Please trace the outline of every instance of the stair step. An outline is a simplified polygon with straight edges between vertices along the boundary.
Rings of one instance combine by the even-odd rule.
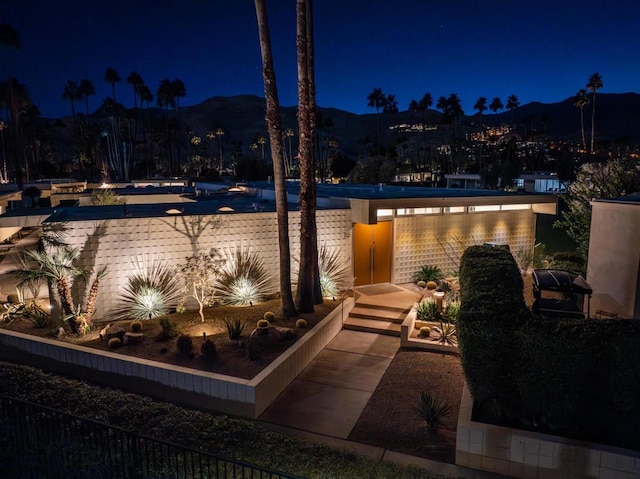
[[[343,324],[344,329],[360,331],[399,337],[401,333],[401,325],[388,321],[374,320],[350,317],[348,317]]]
[[[349,313],[350,317],[374,320],[390,321],[396,323],[402,323],[406,316],[407,312],[402,311],[374,308],[363,306],[357,304]]]
[[[383,301],[367,297],[361,297],[357,299],[355,306],[374,310],[391,311],[402,313],[408,313],[413,305],[413,303],[409,304],[399,305],[395,305],[387,303]]]

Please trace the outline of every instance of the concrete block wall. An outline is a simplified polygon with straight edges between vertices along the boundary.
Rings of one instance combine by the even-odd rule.
[[[176,266],[185,262],[187,257],[212,248],[233,249],[236,245],[249,248],[263,260],[265,268],[272,276],[272,292],[277,291],[279,278],[279,257],[276,212],[227,215],[213,215],[174,216],[143,218],[126,218],[98,221],[76,221],[68,223],[67,242],[81,250],[80,263],[82,267],[91,269],[108,264],[108,274],[101,282],[95,319],[108,321],[110,312],[118,305],[119,297],[133,269],[132,260],[137,257],[155,258]],[[347,263],[351,260],[351,226],[349,209],[335,210],[321,210],[317,212],[318,236],[318,246],[325,244],[338,249]],[[291,212],[289,221],[292,264],[299,258],[299,212]],[[82,294],[78,289],[76,298]]]
[[[553,436],[471,421],[473,401],[465,384],[458,421],[456,441],[456,465],[477,469],[524,479],[625,479],[640,478],[640,452],[611,447]]]
[[[531,210],[513,211],[460,214],[430,215],[395,218],[395,228],[393,257],[394,283],[399,284],[410,282],[412,275],[424,265],[437,265],[445,273],[459,269],[458,260],[466,247],[487,242],[508,243],[514,256],[521,250],[533,252],[535,239],[535,215]]]

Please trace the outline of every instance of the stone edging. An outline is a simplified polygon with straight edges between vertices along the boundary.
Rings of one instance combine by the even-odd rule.
[[[438,344],[418,338],[411,338],[411,333],[414,329],[417,318],[417,304],[412,307],[412,308],[401,325],[401,347],[403,348],[420,349],[434,352],[438,352],[459,355],[458,347]]]

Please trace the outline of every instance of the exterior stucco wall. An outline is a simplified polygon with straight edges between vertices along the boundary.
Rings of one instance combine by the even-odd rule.
[[[412,275],[424,265],[436,265],[446,274],[459,268],[459,259],[466,247],[487,242],[507,243],[516,260],[520,252],[533,252],[535,239],[535,214],[530,210],[514,211],[415,216],[403,218],[395,218],[394,250],[393,255],[393,281],[398,284],[410,282]]]
[[[156,258],[174,265],[184,263],[187,257],[214,247],[222,249],[232,248],[236,245],[248,247],[262,259],[266,270],[272,273],[272,292],[277,291],[279,274],[278,238],[276,212],[224,215],[174,216],[143,218],[127,218],[99,221],[75,221],[68,223],[68,242],[81,250],[80,265],[86,269],[108,264],[108,275],[101,281],[96,320],[109,320],[109,314],[114,308],[132,270],[132,260],[138,255],[145,255],[146,259]],[[319,246],[324,244],[337,248],[341,253],[345,262],[351,262],[351,215],[348,209],[334,210],[318,210],[317,217]],[[291,212],[289,221],[292,268],[299,256],[299,212]]]
[[[640,268],[640,205],[636,203],[614,203],[597,201],[592,203],[592,213],[589,248],[589,259],[587,269],[587,280],[594,291],[591,301],[591,314],[594,315],[600,310],[626,317],[640,318],[639,290]]]

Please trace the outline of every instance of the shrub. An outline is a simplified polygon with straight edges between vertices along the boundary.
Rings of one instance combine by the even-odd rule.
[[[121,346],[122,343],[120,339],[116,337],[112,337],[114,338],[109,339],[108,343],[108,347],[111,349],[115,349]]]
[[[17,294],[11,293],[7,295],[7,302],[11,304],[17,304],[21,302],[19,297]]]
[[[301,318],[297,320],[295,324],[297,329],[305,329],[307,326],[307,322],[305,319]]]
[[[176,323],[169,318],[165,317],[166,318],[161,318],[159,323],[162,329],[156,339],[160,341],[171,339],[178,335],[178,329]]]
[[[268,328],[270,324],[268,320],[264,319],[262,319],[257,322],[257,328],[261,329],[266,328]]]
[[[203,343],[201,347],[201,353],[204,357],[208,359],[212,359],[215,357],[217,348],[215,344],[212,340],[208,339],[203,342]]]
[[[272,322],[274,322],[276,318],[274,313],[270,311],[264,312],[263,319],[266,320],[271,323]]]
[[[429,337],[431,332],[431,328],[427,326],[424,326],[420,328],[419,333],[421,337]]]
[[[426,423],[429,428],[436,429],[446,421],[452,412],[452,407],[448,401],[439,399],[437,396],[428,392],[422,391],[420,394],[419,402],[417,406],[411,407]]]
[[[48,326],[50,322],[50,315],[34,302],[23,306],[19,306],[15,313],[22,314],[24,318],[28,319],[36,328],[44,328]],[[6,312],[9,314],[9,311]]]
[[[131,332],[138,333],[142,331],[143,327],[143,325],[141,321],[137,320],[130,322],[130,328]]]
[[[443,277],[443,275],[439,267],[432,265],[426,265],[421,267],[421,269],[415,273],[412,278],[414,282],[423,281],[427,282],[432,281],[437,281]]]
[[[232,340],[238,339],[240,337],[246,323],[238,318],[225,318],[224,321],[227,331],[229,339]]]
[[[447,322],[455,324],[458,320],[460,311],[460,302],[456,300],[449,302],[445,310],[444,318]]]
[[[181,334],[178,338],[176,342],[176,346],[179,352],[183,354],[189,354],[193,349],[193,341],[190,336],[185,334]]]
[[[416,310],[418,319],[424,321],[437,321],[440,317],[440,312],[437,305],[434,300],[428,298],[427,300],[420,302],[417,306]]]

